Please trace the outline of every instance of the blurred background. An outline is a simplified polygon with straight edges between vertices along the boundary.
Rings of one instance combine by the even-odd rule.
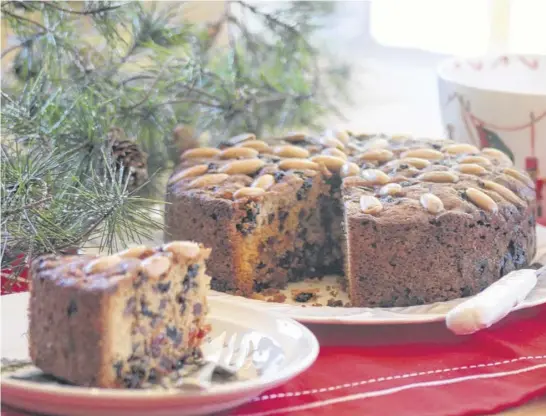
[[[546,2],[539,0],[469,0],[450,1],[418,0],[409,1],[397,0],[382,0],[365,2],[337,2],[335,19],[330,36],[338,42],[345,54],[353,59],[359,67],[354,70],[355,76],[361,84],[357,106],[350,116],[352,123],[362,123],[366,128],[445,137],[439,113],[436,69],[439,63],[447,57],[453,55],[465,57],[511,53],[546,54],[546,27],[542,22],[542,16],[546,15]]]
[[[546,14],[546,2],[542,0],[365,0],[361,1],[332,1],[332,12],[314,35],[315,44],[334,50],[337,57],[350,63],[352,69],[353,103],[344,107],[345,125],[358,129],[398,132],[410,131],[416,134],[439,136],[444,135],[437,99],[436,65],[443,59],[450,55],[469,56],[502,53],[546,54],[546,26],[543,19]],[[178,17],[194,23],[214,22],[225,12],[225,1],[191,1],[184,3],[184,13]],[[285,6],[287,2],[249,1],[249,3],[273,9]],[[9,45],[14,39],[2,21],[2,44]],[[161,2],[160,7],[180,7],[180,2]],[[225,30],[218,37],[219,43],[228,44],[227,34]],[[9,54],[7,62],[16,55]],[[259,26],[260,22],[246,22]],[[146,2],[148,8],[155,2]],[[3,71],[8,66],[3,62]],[[337,123],[339,118],[331,117]]]

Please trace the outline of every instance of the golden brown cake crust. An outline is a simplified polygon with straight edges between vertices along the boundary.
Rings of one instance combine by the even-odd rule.
[[[536,253],[533,182],[527,175],[514,169],[509,158],[495,149],[479,149],[469,144],[403,136],[359,135],[341,131],[329,131],[321,135],[291,134],[279,139],[258,140],[252,135],[241,135],[223,143],[220,149],[208,148],[193,149],[182,154],[180,164],[170,178],[167,191],[166,239],[192,238],[210,245],[213,249],[209,264],[214,288],[250,296],[269,287],[282,287],[289,281],[328,272],[341,272],[343,264],[353,306],[402,306],[447,300],[476,293],[512,269],[525,266]]]

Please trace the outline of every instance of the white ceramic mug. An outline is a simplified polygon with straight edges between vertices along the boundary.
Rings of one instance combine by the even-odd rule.
[[[546,175],[546,56],[518,55],[505,55],[470,59],[464,58],[451,58],[441,63],[438,70],[441,113],[447,136],[457,141],[471,143],[480,147],[494,147],[507,153],[513,160],[516,166],[527,171],[534,177]]]

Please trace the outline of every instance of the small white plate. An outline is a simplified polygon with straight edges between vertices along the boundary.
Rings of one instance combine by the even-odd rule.
[[[24,368],[11,373],[3,373],[1,383],[3,403],[17,409],[48,414],[78,416],[97,415],[136,416],[141,415],[168,416],[216,414],[249,401],[263,392],[285,382],[307,369],[316,359],[319,349],[318,341],[308,329],[293,320],[251,310],[245,307],[211,300],[209,321],[212,326],[211,339],[217,339],[225,333],[249,336],[256,347],[255,357],[274,356],[279,360],[264,374],[245,374],[245,379],[214,384],[208,391],[153,390],[128,390],[87,388],[63,385],[53,381],[42,381],[14,379],[12,375],[23,375],[37,369]],[[28,293],[2,296],[2,313],[4,317],[2,331],[2,358],[27,359],[27,315]],[[218,351],[211,351],[211,344],[203,347],[205,356]]]
[[[284,303],[278,303],[240,297],[223,293],[212,291],[209,297],[227,305],[233,304],[244,305],[259,311],[273,312],[280,316],[288,317],[305,323],[324,324],[388,325],[393,324],[418,324],[443,321],[451,309],[469,298],[460,298],[445,302],[405,307],[376,308],[336,307],[325,306],[328,300],[334,297],[330,294],[334,289],[337,293],[335,299],[345,303],[349,301],[348,296],[339,286],[336,276],[326,276],[320,280],[312,279],[301,282],[290,283],[286,289],[280,292],[287,297]],[[516,309],[523,309],[546,304],[546,279],[540,279],[535,287],[523,302],[518,305]],[[295,290],[315,289],[318,293],[317,299],[304,304],[298,303],[291,299],[291,292]],[[546,264],[546,227],[538,226],[537,231],[537,244],[539,251],[536,260]]]

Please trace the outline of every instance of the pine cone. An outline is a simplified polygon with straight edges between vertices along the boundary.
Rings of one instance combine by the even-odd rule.
[[[108,136],[109,143],[117,172],[123,169],[125,178],[129,177],[128,189],[134,189],[144,184],[148,179],[147,159],[148,155],[140,149],[137,143],[133,140],[127,138],[123,130],[117,127],[111,129]]]

